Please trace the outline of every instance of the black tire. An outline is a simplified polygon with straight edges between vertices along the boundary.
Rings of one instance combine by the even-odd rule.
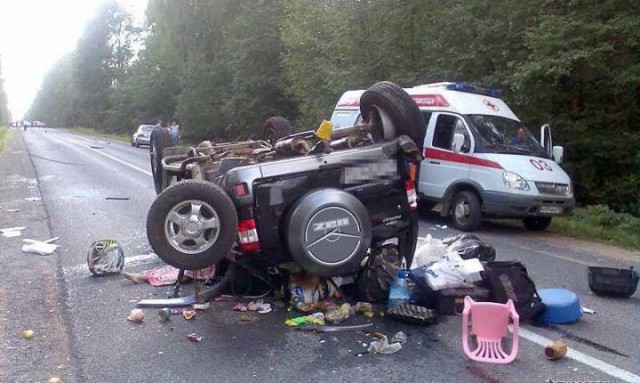
[[[278,116],[274,116],[266,120],[264,127],[264,139],[272,145],[278,140],[289,135],[293,133],[293,129],[290,123],[286,118]]]
[[[371,245],[372,232],[370,219],[367,209],[356,197],[342,190],[329,188],[325,188],[312,191],[303,196],[293,205],[290,213],[287,218],[286,235],[289,250],[293,259],[300,267],[313,274],[323,277],[330,277],[348,274],[356,271],[362,259]]]
[[[534,231],[543,231],[547,229],[551,223],[553,217],[537,216],[527,217],[523,219],[524,226],[529,230]]]
[[[389,140],[401,135],[406,135],[413,139],[418,147],[422,150],[426,130],[423,116],[414,100],[399,85],[384,80],[373,85],[363,93],[360,99],[360,106],[361,114],[365,122],[373,124],[372,134],[375,141],[380,142],[380,141]],[[389,118],[393,126],[393,130],[390,126],[384,126],[380,117],[380,112],[384,112]]]
[[[481,203],[477,194],[471,191],[460,191],[455,195],[452,207],[451,216],[454,227],[462,231],[474,231],[480,226],[482,219]]]
[[[154,252],[166,263],[177,268],[187,270],[195,270],[207,267],[216,263],[229,253],[236,239],[238,222],[236,212],[232,201],[226,193],[218,186],[210,182],[199,180],[186,180],[173,185],[164,190],[156,199],[151,206],[147,217],[147,235]],[[194,206],[199,204],[198,213],[194,215]],[[201,246],[197,243],[202,240],[206,241]],[[217,228],[212,226],[217,221]],[[170,215],[174,220],[169,220]]]
[[[171,134],[167,131],[161,128],[157,128],[152,131],[150,139],[150,155],[151,171],[153,176],[154,186],[157,194],[160,194],[167,185],[163,185],[162,174],[162,154],[164,149],[170,147],[174,146]]]

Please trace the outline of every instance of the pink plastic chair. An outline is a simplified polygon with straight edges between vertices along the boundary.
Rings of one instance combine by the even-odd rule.
[[[511,300],[504,304],[489,302],[475,302],[471,297],[466,296],[464,300],[462,342],[464,351],[467,356],[473,360],[482,362],[500,364],[507,364],[512,362],[516,357],[518,350],[518,339],[519,317]],[[513,337],[511,351],[509,355],[503,350],[502,343],[503,339],[507,336],[509,320],[510,316],[513,322]],[[477,348],[471,352],[469,345],[469,320],[471,320],[471,327],[472,333],[476,338]]]

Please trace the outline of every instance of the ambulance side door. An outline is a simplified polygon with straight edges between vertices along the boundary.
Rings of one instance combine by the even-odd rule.
[[[449,113],[440,112],[432,114],[425,138],[424,149],[425,158],[420,164],[419,187],[420,193],[429,198],[438,199],[443,197],[447,188],[453,181],[469,178],[470,166],[469,161],[466,161],[472,148],[471,134],[462,117]],[[465,135],[464,145],[457,152],[453,150],[453,139],[455,132]]]

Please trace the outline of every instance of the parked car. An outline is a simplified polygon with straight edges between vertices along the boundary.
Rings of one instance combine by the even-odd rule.
[[[139,126],[135,133],[132,136],[131,142],[131,146],[136,147],[143,145],[150,145],[150,140],[151,134],[154,129],[155,125],[148,125],[144,124]]]
[[[418,222],[414,175],[422,156],[415,143],[405,132],[420,128],[424,123],[417,106],[399,85],[384,82],[373,85],[365,94],[386,101],[382,104],[398,128],[397,135],[380,137],[369,134],[383,128],[364,124],[352,129],[342,129],[334,135],[324,124],[316,131],[299,132],[283,137],[267,136],[273,141],[257,140],[216,143],[205,141],[195,147],[174,147],[168,132],[158,128],[153,132],[151,142],[151,167],[158,196],[151,206],[147,218],[147,233],[150,244],[158,256],[167,263],[181,269],[196,270],[215,264],[233,262],[268,280],[275,266],[292,262],[308,272],[323,277],[355,275],[365,257],[385,246],[395,246],[407,264],[411,264],[418,234]],[[171,185],[167,180],[176,176],[178,182]]]
[[[422,210],[430,210],[440,202],[442,216],[450,216],[455,227],[464,231],[473,231],[479,226],[483,217],[521,218],[526,228],[537,231],[546,230],[554,216],[570,215],[575,205],[570,177],[560,166],[564,148],[552,145],[550,127],[546,124],[541,127],[539,142],[501,98],[499,91],[474,87],[464,83],[434,83],[405,89],[418,106],[426,123],[409,134],[422,150],[424,158],[420,165],[417,189]],[[336,105],[331,119],[335,126],[344,127],[368,121],[372,108],[364,108],[360,100],[365,90],[352,90],[344,93]],[[389,120],[384,111],[376,110],[374,118]],[[399,127],[386,124],[391,131]],[[372,105],[379,105],[373,100]]]

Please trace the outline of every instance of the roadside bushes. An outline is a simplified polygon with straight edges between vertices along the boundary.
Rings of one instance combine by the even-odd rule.
[[[599,204],[585,207],[576,208],[572,216],[565,218],[557,218],[553,220],[551,230],[554,232],[589,239],[596,239],[614,242],[618,244],[629,248],[640,249],[640,219],[628,213],[618,213],[610,209],[608,206]]]
[[[0,150],[1,152],[4,148],[5,143],[10,137],[10,133],[6,127],[0,127]]]

